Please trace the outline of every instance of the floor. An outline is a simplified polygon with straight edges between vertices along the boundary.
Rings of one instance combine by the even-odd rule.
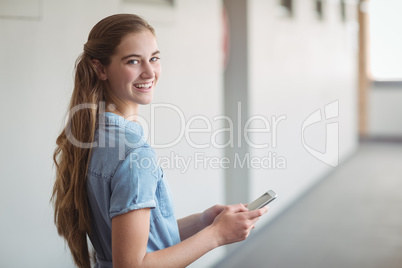
[[[284,268],[393,268],[402,267],[402,143],[383,143],[363,142],[357,153],[348,161],[340,166],[326,178],[305,195],[294,205],[246,241],[226,258],[215,266],[221,268],[254,268],[261,267]]]

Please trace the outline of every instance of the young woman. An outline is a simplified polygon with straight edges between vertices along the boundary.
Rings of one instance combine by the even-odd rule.
[[[161,72],[159,53],[154,30],[148,23],[136,15],[128,14],[119,14],[105,18],[95,25],[90,33],[83,52],[77,61],[74,89],[69,109],[70,113],[66,126],[58,138],[54,158],[57,171],[52,198],[55,208],[55,221],[59,234],[65,238],[78,267],[90,268],[90,256],[87,243],[88,235],[96,252],[95,267],[185,267],[209,251],[219,246],[243,240],[248,236],[258,218],[266,212],[267,208],[250,211],[242,204],[226,206],[216,205],[200,213],[176,220],[174,214],[169,189],[162,170],[157,166],[155,152],[146,142],[141,126],[137,121],[139,105],[148,104],[152,101],[153,93]]]

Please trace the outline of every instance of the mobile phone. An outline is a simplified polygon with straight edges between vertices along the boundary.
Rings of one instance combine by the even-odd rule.
[[[261,196],[247,206],[247,207],[250,211],[253,210],[261,208],[265,206],[272,201],[277,197],[277,195],[274,191],[270,190],[269,190]]]

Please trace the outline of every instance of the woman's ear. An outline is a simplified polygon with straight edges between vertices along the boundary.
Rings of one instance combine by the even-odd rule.
[[[107,76],[105,68],[100,62],[100,61],[96,59],[91,59],[92,63],[95,68],[99,79],[102,80],[107,80]]]

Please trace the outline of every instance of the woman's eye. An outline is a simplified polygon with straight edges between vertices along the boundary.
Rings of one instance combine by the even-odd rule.
[[[152,62],[155,62],[161,58],[157,57],[153,57],[149,60]]]
[[[137,60],[130,60],[129,59],[128,64],[133,64],[134,65],[139,63],[139,61]]]

